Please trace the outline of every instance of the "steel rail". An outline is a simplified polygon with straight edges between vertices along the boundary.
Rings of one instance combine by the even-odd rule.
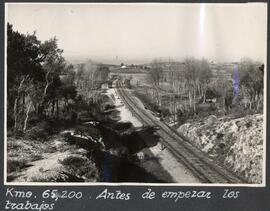
[[[150,114],[146,112],[143,108],[139,107],[135,101],[123,88],[121,82],[117,81],[116,87],[119,95],[124,103],[129,109],[138,119],[143,125],[158,126],[159,130],[157,130],[158,135],[162,138],[162,142],[176,158],[182,162],[186,167],[190,169],[195,176],[204,183],[218,183],[227,184],[229,183],[236,184],[247,183],[241,178],[235,174],[219,164],[219,165],[209,158],[206,154],[195,147],[184,137],[174,130],[167,125],[161,122],[154,117]]]

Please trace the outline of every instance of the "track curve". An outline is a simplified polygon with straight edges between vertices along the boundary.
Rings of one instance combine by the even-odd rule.
[[[176,158],[192,171],[193,174],[203,183],[209,183],[232,184],[237,184],[248,183],[241,178],[222,166],[211,159],[205,154],[191,144],[187,139],[164,123],[158,120],[138,105],[138,104],[134,99],[123,87],[122,83],[118,80],[116,83],[116,89],[119,95],[124,103],[129,109],[138,119],[143,125],[156,127],[157,129],[156,133],[161,137],[162,142]]]

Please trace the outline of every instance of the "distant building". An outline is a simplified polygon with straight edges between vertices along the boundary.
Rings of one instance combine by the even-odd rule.
[[[120,67],[121,65],[121,69],[124,69],[128,67],[123,63],[121,63]]]

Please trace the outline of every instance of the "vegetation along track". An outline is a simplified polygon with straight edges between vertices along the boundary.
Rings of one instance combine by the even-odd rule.
[[[157,128],[157,133],[161,138],[163,143],[170,151],[181,163],[185,164],[202,183],[220,183],[225,184],[229,183],[238,184],[245,183],[244,180],[225,168],[221,166],[216,163],[205,154],[188,142],[187,139],[174,130],[164,123],[163,123],[147,112],[143,108],[139,107],[135,101],[127,92],[123,87],[121,82],[118,79],[116,86],[118,93],[122,100],[129,109],[138,119],[143,125],[148,126],[152,126]]]

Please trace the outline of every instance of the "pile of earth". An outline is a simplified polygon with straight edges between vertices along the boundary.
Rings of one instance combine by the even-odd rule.
[[[263,114],[256,114],[254,115],[250,115],[240,118],[235,119],[225,118],[218,118],[213,115],[195,122],[191,122],[181,125],[177,130],[186,137],[197,147],[206,153],[215,160],[222,163],[229,169],[230,169],[239,175],[243,177],[250,183],[262,183],[263,153]]]

